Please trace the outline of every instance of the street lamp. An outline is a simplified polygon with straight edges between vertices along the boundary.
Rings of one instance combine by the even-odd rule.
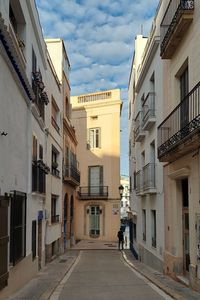
[[[119,192],[122,199],[122,197],[124,189],[123,185],[120,185],[119,188]]]

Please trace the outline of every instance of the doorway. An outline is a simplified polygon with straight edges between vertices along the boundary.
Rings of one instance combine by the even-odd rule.
[[[188,125],[189,119],[189,103],[188,98],[189,86],[188,73],[188,69],[187,67],[180,77],[180,99],[181,103],[180,110],[180,129],[184,129],[183,128]]]
[[[187,179],[183,179],[181,182],[182,188],[182,207],[183,225],[183,274],[187,276],[189,273],[190,256],[189,241],[189,204],[188,185],[188,177]]]
[[[42,220],[38,220],[38,269],[40,270],[42,266]]]
[[[90,236],[94,237],[98,237],[100,234],[100,207],[98,206],[90,206]]]

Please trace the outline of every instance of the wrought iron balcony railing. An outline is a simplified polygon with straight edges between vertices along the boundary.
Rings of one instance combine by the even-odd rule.
[[[145,136],[145,133],[142,127],[142,123],[143,113],[142,111],[139,111],[135,119],[135,141],[138,142],[142,141]]]
[[[146,97],[143,103],[142,108],[142,126],[144,130],[149,130],[155,122],[155,93],[153,92],[149,92]]]
[[[107,199],[108,197],[108,186],[86,186],[84,187],[79,187],[78,195],[80,199]]]
[[[69,181],[75,184],[75,185],[79,185],[80,183],[80,171],[74,166],[70,164],[71,165],[65,165],[64,179],[65,181]]]
[[[158,128],[158,156],[161,161],[169,161],[161,158],[166,155],[176,147],[193,136],[200,128],[200,81],[181,102],[170,114],[160,125]],[[191,147],[187,148],[186,145],[182,151],[188,152],[189,148],[191,152]],[[196,143],[192,146],[195,147]]]
[[[138,170],[140,171],[136,172],[136,194],[138,194],[142,192],[143,190],[143,174],[142,170]]]
[[[180,39],[183,37],[193,18],[194,4],[194,0],[170,0],[170,1],[163,18],[160,29],[161,41],[161,58],[171,58],[176,48],[180,42]]]
[[[156,170],[155,165],[156,167],[155,163],[149,163],[143,167],[143,175],[144,179],[143,184],[143,188],[144,190],[151,189],[155,189],[156,187],[156,181],[155,172]]]

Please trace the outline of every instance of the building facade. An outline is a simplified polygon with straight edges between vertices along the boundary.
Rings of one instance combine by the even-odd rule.
[[[135,56],[137,67],[133,66],[132,70],[136,75],[132,74],[129,89],[129,103],[132,110],[132,117],[130,113],[130,146],[130,173],[133,179],[132,186],[132,191],[137,212],[136,245],[135,249],[141,261],[162,272],[163,268],[164,234],[164,203],[163,180],[163,167],[157,158],[157,127],[162,119],[162,101],[158,101],[162,99],[163,85],[163,65],[160,57],[159,40],[159,14],[157,14],[154,19],[148,40],[142,36],[136,36]],[[142,51],[141,47],[137,48],[137,44],[144,46]],[[141,61],[138,63],[137,55]],[[140,53],[137,52],[139,48]],[[133,89],[135,94],[133,95]]]
[[[128,211],[130,211],[130,203],[129,186],[130,188],[129,181],[129,176],[123,175],[121,175],[120,178],[120,185],[124,186],[123,187],[123,192],[121,197],[120,212],[120,216],[121,220],[126,220],[128,217]]]
[[[62,132],[61,136],[62,140],[62,152],[63,154],[61,163],[62,165],[62,199],[61,203],[62,213],[61,212],[62,220],[62,245],[63,251],[73,245],[75,241],[75,237],[74,222],[75,217],[74,213],[77,195],[76,190],[80,183],[80,177],[79,164],[77,158],[77,151],[76,149],[78,144],[74,128],[71,123],[71,114],[70,91],[71,90],[70,85],[69,77],[70,65],[66,50],[62,39],[49,39],[44,41],[46,41],[47,47],[53,62],[59,82],[61,86],[62,102],[62,109],[56,112],[57,117],[54,118],[59,119],[62,124]]]
[[[165,272],[175,277],[180,275],[185,277],[185,282],[188,282],[193,288],[199,289],[200,285],[200,224],[200,212],[199,199],[200,195],[199,184],[200,177],[199,128],[199,120],[200,116],[199,105],[199,82],[200,75],[199,66],[200,62],[199,55],[200,40],[199,42],[200,6],[199,1],[176,1],[176,5],[171,1],[162,1],[160,10],[164,14],[160,24],[161,39],[160,44],[160,53],[165,67],[163,92],[164,114],[162,122],[158,125],[158,157],[160,161],[164,163],[165,219],[165,247],[164,258],[165,262],[164,266]]]
[[[0,75],[1,97],[0,122],[1,139],[0,146],[1,177],[0,190],[1,198],[0,202],[1,226],[1,236],[2,242],[0,248],[0,275],[1,299],[6,299],[8,294],[16,290],[35,275],[40,265],[44,265],[45,261],[44,235],[45,229],[44,210],[46,179],[49,170],[46,159],[45,108],[49,102],[46,90],[46,77],[47,63],[45,46],[34,1],[12,1],[1,1],[0,6],[0,57],[2,70]],[[28,268],[29,272],[23,272]]]
[[[81,179],[78,194],[78,199],[76,203],[75,216],[76,221],[75,226],[77,240],[84,239],[97,239],[107,241],[115,241],[117,238],[117,234],[120,224],[120,200],[118,187],[120,183],[120,115],[122,103],[120,99],[120,90],[111,90],[84,95],[71,97],[72,109],[72,122],[76,131],[78,142],[77,152],[80,164]]]

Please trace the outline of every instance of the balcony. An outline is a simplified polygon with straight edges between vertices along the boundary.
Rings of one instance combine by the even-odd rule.
[[[136,172],[136,193],[137,195],[141,195],[145,194],[143,192],[143,174],[142,170],[138,170],[140,171]]]
[[[142,111],[139,111],[136,117],[135,122],[135,140],[136,142],[140,142],[144,139],[145,135],[145,133],[143,129],[142,128]]]
[[[196,149],[200,146],[200,137],[199,133],[200,129],[200,81],[181,102],[170,114],[160,125],[158,128],[158,157],[160,161],[165,162],[171,162],[184,155]]]
[[[64,176],[64,181],[69,183],[73,185],[74,186],[79,186],[80,184],[80,172],[75,166],[71,165],[65,165]]]
[[[183,38],[193,19],[194,7],[194,0],[171,0],[164,15],[163,19],[161,23],[160,31],[161,39],[161,54],[162,59],[171,59],[173,55],[179,44]]]
[[[51,223],[58,223],[59,221],[59,215],[51,215]]]
[[[155,172],[156,170],[155,165],[156,167],[155,163],[149,163],[143,167],[143,178],[144,176],[143,184],[143,189],[145,193],[151,194],[156,193],[156,181]]]
[[[155,111],[155,93],[151,92],[149,92],[146,97],[143,103],[142,108],[142,117],[143,115],[142,122],[142,128],[145,132],[146,129],[147,131],[150,130],[155,123],[156,122]]]
[[[79,199],[84,200],[97,199],[101,199],[103,200],[108,198],[108,186],[88,186],[84,187],[79,187],[78,195]]]

